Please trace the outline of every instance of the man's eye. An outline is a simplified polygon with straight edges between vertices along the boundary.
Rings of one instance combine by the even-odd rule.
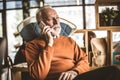
[[[53,16],[53,18],[49,18],[46,20],[51,21],[52,21],[56,19],[59,19],[59,17],[54,18]]]

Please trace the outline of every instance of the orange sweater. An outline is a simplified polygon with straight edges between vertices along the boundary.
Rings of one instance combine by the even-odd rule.
[[[83,73],[89,70],[88,59],[87,55],[84,53],[72,38],[63,36],[59,36],[61,37],[54,39],[54,42],[53,47],[47,46],[46,47],[46,43],[43,39],[37,38],[32,41],[26,43],[26,47],[25,51],[27,63],[28,63],[29,71],[32,77],[36,80],[57,80],[60,75],[61,72],[64,72],[70,70],[74,70],[78,71],[79,74]]]

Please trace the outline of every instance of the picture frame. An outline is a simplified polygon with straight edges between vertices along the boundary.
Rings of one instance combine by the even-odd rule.
[[[102,3],[102,4],[98,2],[96,5],[96,18],[97,16],[96,21],[97,25],[96,23],[97,27],[97,29],[107,29],[105,28],[110,29],[120,29],[120,23],[119,25],[120,21],[119,23],[120,20],[118,20],[119,18],[118,19],[119,13],[120,9],[119,11],[118,8],[120,5],[120,4],[112,3],[114,4],[108,3],[110,2],[104,3]],[[110,16],[111,14],[111,18]]]

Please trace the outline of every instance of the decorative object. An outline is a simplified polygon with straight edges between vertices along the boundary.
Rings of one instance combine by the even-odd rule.
[[[92,51],[93,55],[92,62],[92,66],[99,67],[105,66],[106,64],[107,48],[107,43],[105,38],[92,38],[91,41]]]

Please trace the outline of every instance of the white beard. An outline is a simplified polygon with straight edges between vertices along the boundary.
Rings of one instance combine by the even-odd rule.
[[[61,30],[61,26],[59,25],[54,25],[52,29],[51,27],[51,32],[54,38],[58,38],[60,34]]]

